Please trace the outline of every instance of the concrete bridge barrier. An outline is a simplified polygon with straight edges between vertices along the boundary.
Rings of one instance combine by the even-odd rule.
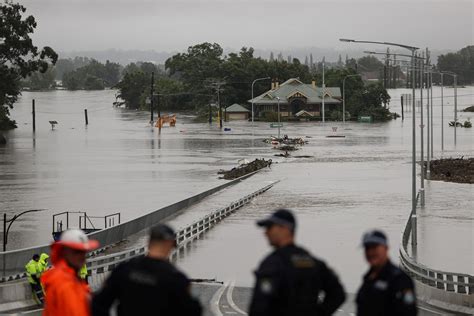
[[[91,254],[92,256],[125,239],[129,236],[152,226],[177,213],[182,210],[225,188],[238,183],[256,173],[257,171],[225,183],[180,201],[127,222],[90,234],[89,237],[99,241],[102,248]],[[3,252],[0,252],[0,269],[2,269],[2,276],[0,279],[0,283],[20,279],[26,277],[24,270],[25,265],[35,253],[49,253],[50,249],[50,244]]]
[[[171,255],[171,260],[175,261],[185,252],[189,244],[200,237],[214,226],[243,206],[249,203],[252,199],[268,190],[279,181],[276,181],[234,202],[227,206],[214,211],[200,219],[177,231],[177,239],[178,245]],[[127,261],[135,257],[144,255],[146,251],[146,246],[141,246],[134,249],[102,256],[88,258],[87,263],[89,275],[89,283],[92,289],[97,289],[108,274],[119,264]],[[30,286],[22,274],[16,274],[16,280],[7,282],[0,283],[0,313],[5,311],[37,305],[32,296]]]
[[[409,218],[402,234],[402,241],[400,249],[400,264],[402,269],[406,272],[414,279],[416,287],[418,300],[425,304],[450,313],[469,315],[474,315],[474,276],[466,274],[436,270],[419,263],[408,254],[408,247],[411,231],[412,233],[412,213]]]

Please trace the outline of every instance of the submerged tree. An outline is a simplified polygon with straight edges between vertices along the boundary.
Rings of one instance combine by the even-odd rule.
[[[38,71],[42,73],[46,72],[48,68],[48,61],[52,64],[56,63],[58,56],[53,49],[49,47],[45,47],[41,49],[33,45],[33,41],[30,37],[37,25],[35,18],[32,16],[22,17],[27,9],[19,4],[6,2],[0,5],[0,130],[12,129],[16,127],[16,123],[9,118],[9,111],[17,100],[20,94],[21,80]]]

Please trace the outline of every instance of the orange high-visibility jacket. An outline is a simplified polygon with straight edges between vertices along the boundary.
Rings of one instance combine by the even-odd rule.
[[[90,290],[87,284],[79,278],[77,272],[66,264],[65,260],[61,260],[53,266],[53,268],[45,272],[41,277],[41,283],[43,284],[45,292],[45,307],[43,312],[43,316],[90,316]]]

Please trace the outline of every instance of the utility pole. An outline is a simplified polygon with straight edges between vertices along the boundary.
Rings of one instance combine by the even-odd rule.
[[[222,118],[222,114],[220,98],[220,92],[224,91],[223,90],[221,87],[227,83],[224,81],[215,81],[216,82],[212,82],[210,85],[211,88],[216,89],[217,94],[218,110],[219,124],[219,128],[221,128],[223,127]],[[210,124],[211,122],[211,116],[210,118]]]
[[[151,75],[151,82],[150,99],[150,123],[153,127],[153,103],[154,85],[154,72],[152,72]]]
[[[32,120],[33,132],[37,131],[36,130],[36,120],[35,113],[36,115],[35,108],[35,99],[33,99],[32,102]]]

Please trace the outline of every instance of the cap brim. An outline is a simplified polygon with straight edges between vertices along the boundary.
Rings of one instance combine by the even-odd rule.
[[[76,250],[78,250],[88,252],[96,249],[99,248],[99,242],[96,240],[89,240],[88,242],[84,243],[63,242],[58,242],[58,245]]]
[[[274,224],[275,224],[275,222],[269,218],[265,219],[257,221],[257,226],[262,227],[268,227]]]

